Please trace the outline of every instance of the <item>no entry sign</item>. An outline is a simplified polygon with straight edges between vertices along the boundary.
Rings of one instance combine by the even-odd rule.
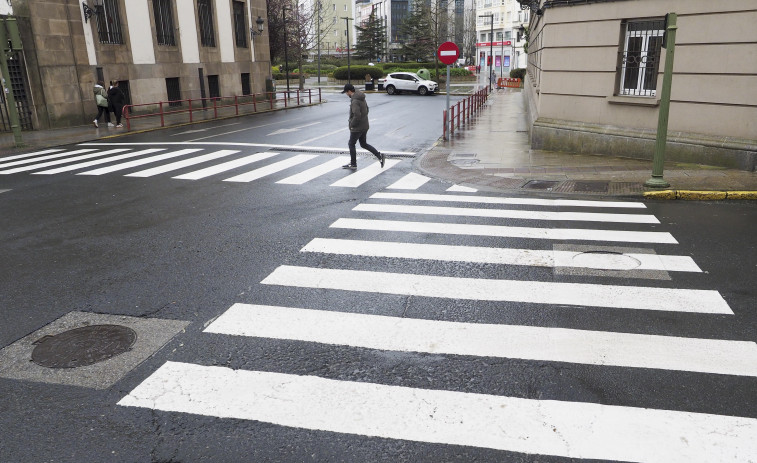
[[[437,53],[439,59],[443,64],[450,65],[454,63],[458,59],[459,55],[459,50],[456,44],[452,42],[443,42],[439,47]]]

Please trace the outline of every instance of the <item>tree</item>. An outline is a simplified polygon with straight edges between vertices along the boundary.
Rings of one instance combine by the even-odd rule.
[[[424,0],[414,0],[412,10],[406,18],[400,27],[400,34],[406,38],[401,48],[401,52],[408,60],[417,61],[423,61],[431,58],[435,51],[435,43],[432,25],[430,20],[431,14],[431,10],[429,4]]]
[[[386,27],[383,23],[383,20],[376,13],[375,8],[373,8],[369,17],[362,25],[356,26],[356,57],[368,60],[378,60],[385,55],[385,45]]]

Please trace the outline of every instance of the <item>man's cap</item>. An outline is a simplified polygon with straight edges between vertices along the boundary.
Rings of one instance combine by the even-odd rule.
[[[345,93],[348,91],[355,91],[355,87],[352,84],[348,83],[349,84],[345,84],[343,91],[340,93]]]

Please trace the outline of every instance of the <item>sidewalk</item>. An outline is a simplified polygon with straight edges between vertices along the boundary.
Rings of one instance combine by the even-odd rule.
[[[520,89],[495,90],[482,110],[465,126],[461,127],[446,141],[441,140],[416,161],[416,166],[430,176],[440,178],[474,188],[512,192],[550,192],[574,194],[630,196],[675,197],[675,194],[661,194],[644,186],[644,182],[651,177],[652,162],[604,155],[585,155],[534,150],[530,150],[524,99]],[[671,184],[670,190],[681,190],[678,196],[687,199],[725,199],[726,193],[686,194],[688,190],[715,192],[751,192],[747,194],[732,193],[732,197],[757,199],[757,173],[710,166],[667,162],[664,169],[664,179]]]

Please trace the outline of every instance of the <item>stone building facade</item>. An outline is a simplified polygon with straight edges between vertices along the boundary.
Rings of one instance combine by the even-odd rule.
[[[266,78],[270,77],[270,62],[267,29],[258,35],[256,21],[259,16],[265,21],[266,3],[262,0],[14,0],[10,12],[19,21],[24,49],[21,56],[24,84],[18,91],[24,93],[25,117],[31,121],[24,128],[41,129],[67,127],[90,123],[96,110],[92,88],[97,81],[119,80],[132,104],[138,104],[181,99],[260,93],[266,90]]]
[[[528,74],[525,90],[530,115],[532,148],[583,153],[604,154],[649,159],[653,155],[666,50],[662,47],[665,13],[674,12],[678,15],[666,160],[725,166],[753,171],[757,162],[757,8],[755,0],[519,0],[522,6],[531,10],[528,44]]]

